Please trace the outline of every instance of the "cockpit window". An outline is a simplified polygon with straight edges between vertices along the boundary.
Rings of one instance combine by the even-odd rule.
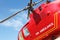
[[[24,36],[26,37],[30,34],[27,28],[25,27],[23,30]]]
[[[22,33],[23,32],[20,32],[19,37],[20,40],[24,40]]]

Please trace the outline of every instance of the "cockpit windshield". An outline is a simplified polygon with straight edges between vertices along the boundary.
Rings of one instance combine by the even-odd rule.
[[[23,30],[24,36],[26,37],[30,34],[27,28],[25,27]]]

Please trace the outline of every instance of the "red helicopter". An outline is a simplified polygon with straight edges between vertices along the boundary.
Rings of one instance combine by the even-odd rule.
[[[60,36],[60,15],[59,17],[60,13],[60,0],[53,0],[55,1],[46,0],[46,2],[42,4],[38,7],[35,9],[32,7],[39,3],[43,1],[44,0],[40,0],[42,1],[32,3],[32,0],[30,0],[30,3],[28,3],[28,6],[24,8],[24,9],[19,11],[5,19],[1,21],[0,22],[1,23],[2,23],[7,20],[13,17],[17,14],[23,11],[28,9],[28,17],[30,17],[29,23],[28,21],[19,32],[18,35],[18,40],[54,40]]]

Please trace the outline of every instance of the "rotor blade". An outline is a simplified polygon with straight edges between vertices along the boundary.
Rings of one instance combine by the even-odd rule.
[[[21,10],[10,16],[1,21],[0,22],[1,23],[5,22],[6,21],[15,16],[19,13],[23,11],[28,9],[28,7],[25,7],[25,8]]]
[[[34,6],[38,4],[43,1],[45,0],[39,0],[41,1],[34,2],[32,5]]]
[[[30,0],[30,3],[28,4],[29,8],[29,10],[32,6],[32,0]]]
[[[30,8],[30,6],[28,6],[23,9],[10,16],[1,21],[0,22],[1,23],[2,23],[6,21],[15,16],[19,13]],[[44,0],[40,0],[39,2],[32,3],[32,0],[30,1],[31,5],[31,6],[35,6],[36,5],[42,1]],[[28,11],[28,16],[30,14]]]
[[[41,2],[45,0],[40,0],[40,2]]]
[[[30,0],[31,5],[32,4],[32,0]]]

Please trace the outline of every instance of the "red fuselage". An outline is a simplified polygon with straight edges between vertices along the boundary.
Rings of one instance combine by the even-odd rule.
[[[19,32],[18,36],[18,40],[49,40],[46,38],[52,37],[58,34],[59,34],[60,30],[60,1],[55,1],[51,2],[47,4],[45,3],[46,4],[41,4],[41,6],[40,6],[33,11],[30,15],[30,19],[28,23],[25,25],[24,26]],[[51,40],[51,39],[50,38],[50,40]]]

